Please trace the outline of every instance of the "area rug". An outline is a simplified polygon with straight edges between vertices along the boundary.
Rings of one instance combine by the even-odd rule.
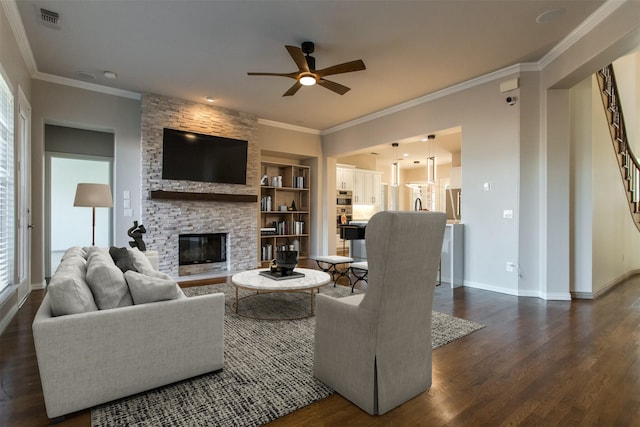
[[[92,408],[91,415],[93,427],[134,426],[258,426],[274,420],[332,394],[334,391],[313,377],[313,350],[315,317],[291,321],[281,320],[256,320],[238,315],[234,312],[235,290],[230,283],[187,288],[183,291],[189,296],[218,292],[225,293],[225,368],[221,371],[207,374]],[[310,294],[264,294],[253,296],[241,290],[240,297],[249,296],[240,302],[240,312],[260,318],[280,317],[299,317],[308,314],[310,309]],[[433,311],[432,325],[433,349],[481,329],[484,325]],[[340,297],[350,295],[350,289],[342,286],[325,286],[320,293]]]

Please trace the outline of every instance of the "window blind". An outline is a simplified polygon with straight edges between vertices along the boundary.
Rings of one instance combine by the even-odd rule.
[[[14,110],[13,96],[2,74],[0,74],[0,293],[14,282],[14,184]]]

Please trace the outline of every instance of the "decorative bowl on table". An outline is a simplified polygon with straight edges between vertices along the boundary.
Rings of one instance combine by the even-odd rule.
[[[296,266],[297,264],[298,251],[294,250],[276,250],[276,269],[281,275],[285,276],[290,274]]]

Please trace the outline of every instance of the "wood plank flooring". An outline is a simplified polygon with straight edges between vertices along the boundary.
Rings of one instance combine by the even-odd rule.
[[[433,354],[433,385],[431,389],[383,416],[372,417],[336,394],[273,422],[269,426],[407,426],[640,426],[640,276],[635,276],[595,301],[548,302],[534,298],[521,298],[468,288],[452,290],[444,285],[436,288],[434,310],[486,324],[486,328],[435,350]],[[35,291],[0,338],[0,426],[49,426],[44,407],[30,324],[42,298],[42,291]],[[59,426],[90,426],[90,410],[69,415]],[[310,261],[306,267],[314,268]]]

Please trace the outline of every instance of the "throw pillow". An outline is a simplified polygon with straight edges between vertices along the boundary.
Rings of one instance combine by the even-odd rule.
[[[114,308],[132,305],[133,303],[127,284],[122,271],[114,264],[110,257],[106,260],[100,257],[95,256],[91,258],[87,268],[86,281],[94,297],[97,307],[101,310]]]
[[[123,273],[129,270],[133,270],[136,271],[128,249],[125,247],[120,248],[114,247],[109,248],[109,254],[110,254],[115,264]]]
[[[170,279],[162,279],[153,277],[137,272],[131,270],[124,273],[127,282],[135,305],[167,300],[176,299],[179,297],[178,288],[176,282]]]
[[[146,255],[142,252],[136,247],[129,249],[129,253],[130,253],[134,268],[138,272],[145,274],[150,271],[155,271],[149,260]]]
[[[47,287],[47,292],[53,316],[57,316],[89,312],[98,310],[93,297],[92,293],[84,279],[84,273],[77,271],[66,271],[56,272]]]

